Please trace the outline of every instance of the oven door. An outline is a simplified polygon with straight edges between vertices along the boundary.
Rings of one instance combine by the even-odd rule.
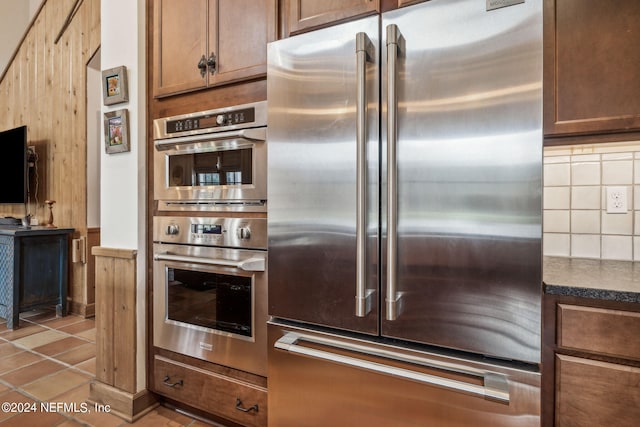
[[[154,346],[266,377],[266,300],[267,296],[266,281],[266,252],[163,244],[154,244],[154,308]]]
[[[159,210],[203,210],[266,211],[267,190],[266,186],[267,166],[266,127],[164,139],[155,141],[154,168],[154,194],[159,203]]]

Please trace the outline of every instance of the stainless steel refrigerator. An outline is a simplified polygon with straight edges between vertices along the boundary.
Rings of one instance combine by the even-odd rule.
[[[271,425],[501,425],[539,425],[541,328],[542,62],[542,1],[433,0],[420,4],[271,43],[268,48],[268,191],[270,352],[269,357],[269,419]]]

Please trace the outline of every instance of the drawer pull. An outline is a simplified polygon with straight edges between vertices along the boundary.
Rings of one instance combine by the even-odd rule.
[[[172,383],[169,382],[170,378],[171,377],[167,375],[163,380],[163,384],[166,386],[173,388],[177,386],[183,386],[183,381],[182,379],[176,382]]]
[[[256,404],[248,408],[245,408],[244,409],[243,404],[240,398],[237,398],[236,403],[236,409],[243,412],[247,413],[253,410],[255,410],[255,412],[259,412],[259,409],[258,404]]]

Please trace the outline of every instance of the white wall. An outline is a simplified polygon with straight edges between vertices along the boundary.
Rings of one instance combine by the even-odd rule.
[[[29,0],[28,5],[29,3],[29,11],[28,9],[30,20],[32,16],[33,17],[38,10],[42,4],[44,0]],[[6,0],[1,0],[4,1],[8,1]],[[23,0],[19,0],[17,1],[21,1]]]
[[[101,108],[103,112],[126,108],[129,112],[129,133],[131,152],[106,155],[102,149],[101,162],[101,203],[100,214],[102,247],[137,250],[138,279],[137,284],[137,324],[138,328],[137,343],[137,391],[145,389],[146,332],[146,284],[145,269],[146,251],[146,213],[145,209],[146,191],[146,119],[145,20],[145,0],[110,0],[101,2],[101,66],[103,70],[122,65],[127,66],[129,90],[129,102]],[[104,135],[102,135],[101,146],[104,146]]]
[[[86,67],[87,77],[86,81],[87,87],[87,228],[100,227],[100,174],[101,152],[104,150],[101,137],[102,133],[102,114],[101,110],[102,102],[101,75],[101,57],[100,48]]]
[[[3,73],[18,45],[24,36],[28,25],[31,21],[30,8],[30,3],[23,0],[0,0],[0,74]]]

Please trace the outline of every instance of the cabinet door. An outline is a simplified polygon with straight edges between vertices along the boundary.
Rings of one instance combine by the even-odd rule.
[[[162,96],[206,87],[207,75],[202,75],[198,67],[201,57],[207,53],[207,6],[208,0],[183,0],[178,2],[169,0],[155,0],[153,4],[154,12],[154,67],[153,74],[154,96]]]
[[[640,2],[636,0],[620,0],[613,2],[574,0],[545,0],[545,24],[544,129],[546,135],[592,134],[634,130],[640,129],[640,38],[637,31],[640,20]]]
[[[209,86],[252,78],[266,75],[266,59],[267,43],[275,39],[276,0],[217,0],[211,3],[209,19],[209,56],[212,52],[216,57],[216,68],[214,73],[209,75]]]
[[[289,13],[289,18],[287,35],[300,32],[314,28],[328,25],[342,21],[367,15],[373,14],[380,11],[380,0],[286,0]]]
[[[637,426],[640,419],[640,386],[640,368],[568,356],[556,355],[556,396],[555,425],[559,427],[602,426],[632,427]]]

